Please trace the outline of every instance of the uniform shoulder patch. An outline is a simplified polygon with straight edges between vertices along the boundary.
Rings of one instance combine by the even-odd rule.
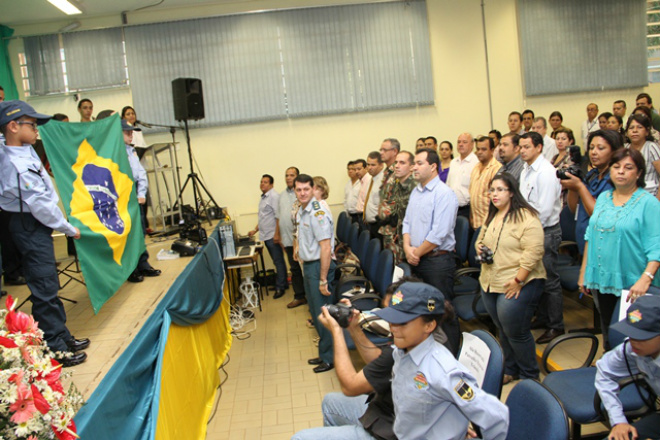
[[[312,208],[315,210],[319,210],[320,208],[320,203],[318,201],[314,201],[313,203],[312,201]]]
[[[461,379],[454,388],[456,393],[465,401],[471,401],[474,397],[474,392],[472,389],[465,381]]]

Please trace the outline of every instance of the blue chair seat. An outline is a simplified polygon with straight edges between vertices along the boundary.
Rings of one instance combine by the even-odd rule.
[[[595,422],[599,420],[599,416],[594,408],[596,367],[583,368],[553,372],[544,379],[543,384],[549,388],[558,398],[562,403],[569,418],[582,425]]]
[[[456,312],[460,319],[467,321],[478,318],[474,313],[473,304],[475,297],[480,296],[480,294],[466,294],[457,296],[453,299],[452,303]],[[476,305],[477,314],[484,315],[488,314],[480,297]]]
[[[577,291],[579,288],[578,284],[580,267],[578,266],[566,266],[562,267],[558,267],[558,274],[560,279],[560,283],[563,289],[572,292]]]

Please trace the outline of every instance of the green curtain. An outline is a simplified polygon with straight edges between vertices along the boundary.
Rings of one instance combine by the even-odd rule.
[[[0,44],[0,86],[2,86],[5,92],[5,100],[15,100],[19,98],[17,89],[12,70],[8,49],[9,39],[13,34],[14,30],[4,25],[0,25],[0,37],[2,40],[2,44]]]

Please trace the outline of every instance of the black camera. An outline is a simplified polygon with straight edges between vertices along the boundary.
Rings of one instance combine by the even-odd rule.
[[[572,163],[569,167],[561,168],[556,171],[556,176],[561,180],[567,180],[571,179],[565,174],[568,173],[582,180],[585,177],[580,166],[582,162],[582,156],[581,151],[579,146],[569,146],[569,156]]]
[[[475,258],[476,261],[482,264],[493,264],[493,255],[494,255],[493,251],[486,246],[482,245],[480,253]]]
[[[355,307],[343,305],[344,304],[338,304],[334,305],[327,305],[326,307],[329,313],[338,323],[342,328],[346,328],[349,326],[349,322],[354,310],[356,310]]]
[[[180,238],[184,240],[188,240],[196,242],[200,245],[204,245],[207,244],[207,239],[208,239],[206,231],[201,225],[199,221],[186,222],[182,221],[180,223]]]

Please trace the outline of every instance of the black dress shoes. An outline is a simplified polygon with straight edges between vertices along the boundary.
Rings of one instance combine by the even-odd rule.
[[[143,282],[145,280],[144,279],[143,275],[142,275],[136,271],[129,276],[127,280],[130,282],[135,283]]]
[[[541,335],[536,341],[537,344],[545,344],[550,342],[557,337],[564,334],[565,332],[564,330],[550,329],[549,329]]]
[[[19,286],[20,285],[26,285],[27,283],[26,279],[22,276],[20,276],[13,278],[9,278],[5,276],[4,279],[4,284],[7,285]]]
[[[60,356],[56,356],[55,359],[62,364],[63,368],[66,368],[81,364],[88,358],[85,352],[77,352],[79,353],[74,353],[70,355]]]
[[[332,370],[335,367],[331,364],[323,363],[321,363],[313,369],[314,373],[320,373]]]
[[[322,359],[319,357],[315,358],[313,358],[308,360],[308,364],[311,365],[319,365],[323,363]]]
[[[67,340],[67,345],[70,351],[75,353],[76,352],[84,350],[89,347],[90,343],[90,341],[88,338],[78,339],[72,337],[68,342]]]
[[[277,290],[274,296],[273,297],[274,299],[278,299],[285,295],[285,290]]]
[[[156,269],[152,267],[148,269],[140,270],[140,274],[145,277],[155,277],[161,275],[161,270]]]

